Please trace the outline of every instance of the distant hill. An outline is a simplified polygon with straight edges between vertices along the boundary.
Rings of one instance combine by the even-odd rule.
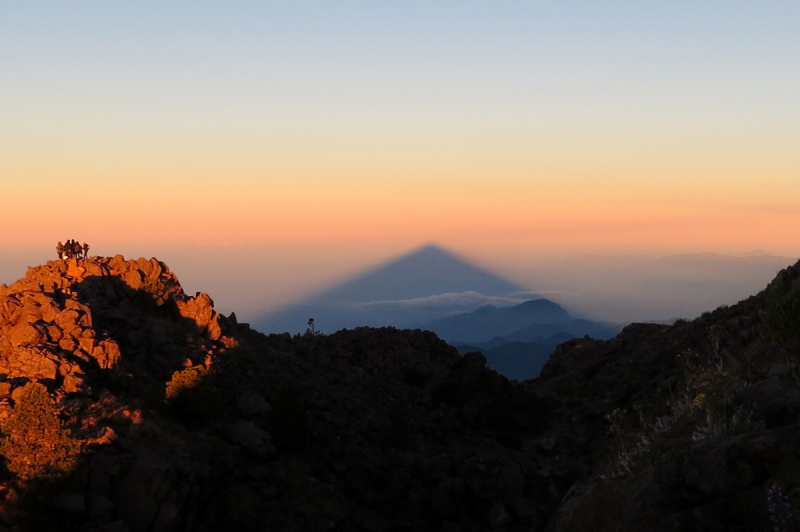
[[[538,299],[524,302],[513,307],[499,308],[491,306],[484,306],[472,312],[438,319],[422,325],[421,328],[434,331],[442,338],[450,342],[465,343],[483,343],[498,336],[510,341],[549,343],[548,339],[556,334],[563,341],[576,337],[588,335],[600,339],[607,339],[616,335],[622,327],[580,319],[573,319],[566,310],[559,305],[546,299]]]
[[[265,315],[254,321],[253,327],[262,332],[304,332],[308,318],[313,317],[321,331],[328,333],[344,328],[351,329],[360,326],[387,326],[406,327],[430,321],[449,314],[466,312],[487,304],[506,306],[521,303],[525,298],[515,295],[526,291],[523,287],[482,269],[438,246],[429,245],[357,276],[334,287],[314,295],[303,302]]]

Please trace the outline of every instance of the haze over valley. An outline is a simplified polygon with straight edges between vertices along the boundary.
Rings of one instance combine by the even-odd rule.
[[[253,247],[221,246],[183,247],[97,246],[97,253],[121,253],[127,256],[152,255],[167,258],[182,278],[187,290],[213,292],[217,306],[223,313],[235,312],[242,321],[257,323],[297,305],[319,304],[372,310],[361,314],[378,317],[382,311],[388,318],[373,319],[372,323],[418,324],[455,312],[470,312],[487,303],[499,307],[516,305],[533,296],[556,302],[578,318],[621,323],[691,318],[719,305],[729,305],[758,292],[775,273],[795,261],[798,257],[773,255],[765,252],[722,253],[555,254],[550,250],[516,246],[485,248],[428,244],[410,248],[382,245],[338,245],[320,246],[275,246]],[[0,282],[11,283],[30,265],[50,260],[55,251],[44,248],[8,248],[0,257]],[[385,267],[409,257],[423,249],[439,249],[451,262],[427,265],[418,262],[414,270],[382,277]],[[455,264],[483,274],[483,281],[457,283],[449,267]],[[319,327],[329,332],[344,326],[353,327],[359,322],[327,320],[321,315],[317,317]],[[276,328],[304,332],[309,314],[299,322],[285,321]],[[403,294],[413,285],[417,291]],[[460,294],[458,300],[444,294]],[[360,284],[371,277],[371,285]]]

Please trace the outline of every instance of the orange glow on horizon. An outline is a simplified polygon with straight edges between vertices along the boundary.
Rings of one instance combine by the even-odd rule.
[[[13,230],[0,234],[0,247],[42,245],[79,233],[94,242],[185,246],[211,242],[237,246],[255,246],[281,243],[376,242],[392,244],[435,241],[444,244],[499,241],[559,247],[678,247],[702,249],[794,248],[800,240],[800,202],[790,198],[800,198],[800,162],[793,156],[741,154],[711,150],[703,156],[696,149],[661,153],[654,146],[604,150],[586,138],[588,148],[578,151],[577,140],[558,137],[529,154],[509,138],[505,149],[496,142],[469,151],[470,142],[448,153],[445,140],[439,139],[440,152],[425,151],[416,143],[412,149],[371,152],[358,149],[336,153],[330,150],[278,153],[225,146],[204,151],[201,144],[145,150],[137,157],[112,143],[92,155],[81,142],[74,151],[55,149],[45,158],[36,158],[30,148],[4,160],[4,172],[8,177],[0,223]]]

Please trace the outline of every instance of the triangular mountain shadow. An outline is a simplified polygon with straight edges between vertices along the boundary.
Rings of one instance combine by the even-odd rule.
[[[436,245],[428,245],[401,257],[388,262],[308,299],[306,303],[361,303],[373,301],[398,301],[450,293],[476,292],[485,295],[502,296],[526,290],[524,288],[474,265],[452,253]]]
[[[512,295],[527,291],[523,287],[478,267],[442,248],[434,245],[428,245],[406,255],[378,266],[327,290],[314,295],[302,302],[265,315],[254,322],[253,327],[263,332],[303,332],[309,318],[313,318],[322,332],[330,333],[342,328],[353,328],[359,326],[392,326],[403,327],[424,322],[453,313],[469,311],[487,303],[510,305],[523,301]]]

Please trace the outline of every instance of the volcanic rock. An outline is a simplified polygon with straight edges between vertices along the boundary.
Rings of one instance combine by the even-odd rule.
[[[617,531],[772,530],[765,487],[776,485],[788,495],[800,491],[800,428],[800,388],[794,370],[800,349],[800,265],[784,270],[761,295],[673,326],[634,323],[613,340],[574,339],[559,345],[537,380],[517,383],[492,372],[479,352],[463,356],[429,331],[361,328],[328,335],[259,334],[235,318],[218,315],[208,294],[186,295],[169,267],[156,260],[117,257],[52,262],[29,269],[24,279],[0,289],[0,423],[5,439],[19,431],[23,412],[31,390],[45,391],[52,404],[36,403],[49,420],[50,450],[78,448],[79,457],[55,457],[72,465],[65,478],[24,477],[6,446],[8,470],[0,476],[0,530],[127,531],[401,531]]]

